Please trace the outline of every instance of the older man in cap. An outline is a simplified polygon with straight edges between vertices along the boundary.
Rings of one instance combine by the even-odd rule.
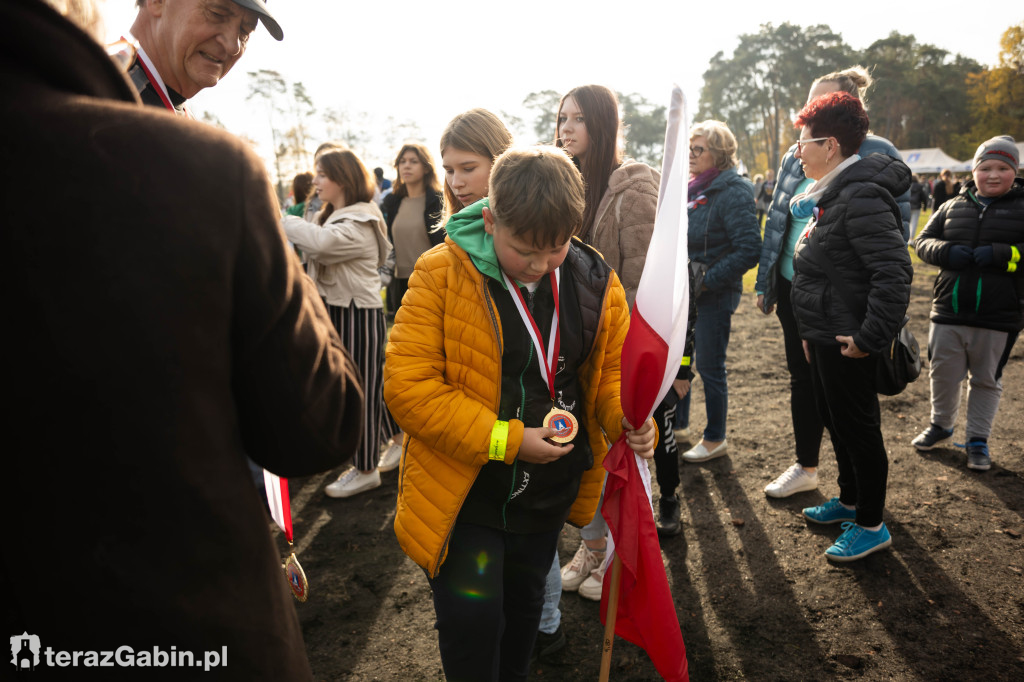
[[[186,116],[185,102],[202,89],[216,85],[231,69],[244,52],[259,20],[276,40],[282,40],[283,32],[262,0],[136,0],[139,11],[132,28],[132,35],[137,42],[138,54],[127,72],[145,104],[164,107]]]

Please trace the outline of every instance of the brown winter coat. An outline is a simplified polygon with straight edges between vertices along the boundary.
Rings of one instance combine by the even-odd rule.
[[[220,130],[139,104],[135,93],[98,44],[38,0],[0,3],[0,122],[4,167],[1,186],[6,332],[3,488],[11,535],[0,562],[4,632],[34,634],[53,651],[176,650],[196,653],[227,650],[227,664],[210,670],[171,668],[104,668],[103,678],[303,680],[312,678],[291,594],[245,456],[284,476],[306,476],[341,464],[356,448],[362,403],[358,378],[311,285],[286,247],[263,163],[242,142]]]
[[[660,173],[645,164],[631,160],[627,160],[609,176],[608,186],[599,203],[594,222],[585,240],[596,248],[618,275],[625,290],[628,306],[632,309],[654,227],[660,183]]]

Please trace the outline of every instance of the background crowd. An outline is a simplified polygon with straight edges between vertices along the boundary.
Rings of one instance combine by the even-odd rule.
[[[397,149],[390,188],[343,144],[323,144],[311,170],[293,181],[294,204],[281,215],[257,159],[232,137],[188,120],[187,99],[228,72],[259,21],[279,40],[282,31],[260,0],[210,0],[218,18],[199,0],[143,1],[121,71],[87,35],[37,0],[6,9],[10,100],[0,111],[9,129],[56,130],[39,154],[40,136],[8,141],[11,153],[73,171],[73,206],[90,207],[76,237],[54,248],[45,232],[4,236],[19,266],[6,274],[18,316],[33,333],[18,340],[18,356],[28,360],[11,381],[25,397],[13,419],[29,429],[38,459],[17,459],[15,502],[36,524],[28,546],[51,572],[61,564],[51,537],[74,538],[80,572],[41,599],[16,600],[11,628],[45,630],[65,639],[100,606],[86,598],[68,613],[65,601],[121,570],[132,599],[105,611],[104,622],[124,619],[140,599],[160,617],[123,637],[143,643],[192,628],[191,644],[232,637],[250,656],[254,677],[309,669],[253,489],[243,485],[246,459],[290,477],[353,462],[325,492],[347,498],[380,485],[380,472],[396,469],[412,491],[428,485],[405,467],[411,443],[410,390],[387,388],[388,315],[409,330],[420,309],[404,310],[411,279],[446,249],[481,248],[502,263],[501,219],[490,216],[491,169],[511,157],[512,136],[499,116],[479,108],[455,116],[441,136],[439,173],[429,148],[414,142]],[[698,375],[703,383],[707,425],[680,459],[696,465],[727,454],[729,320],[743,298],[743,275],[758,262],[757,307],[780,318],[790,376],[796,463],[764,487],[767,496],[782,497],[818,489],[818,448],[827,428],[836,455],[839,495],[802,513],[810,522],[844,526],[825,556],[837,561],[855,561],[892,544],[884,522],[887,460],[874,381],[877,361],[904,321],[913,273],[908,243],[922,260],[937,267],[928,342],[931,407],[927,426],[912,444],[925,452],[952,438],[964,381],[968,383],[966,466],[981,473],[992,466],[988,442],[1002,392],[1000,376],[1022,325],[1024,196],[1018,147],[1007,135],[979,141],[971,178],[959,184],[946,171],[930,189],[911,175],[888,140],[871,135],[864,100],[871,76],[858,66],[815,79],[796,122],[801,134],[778,168],[751,182],[737,173],[736,138],[723,122],[706,119],[691,126],[688,216],[694,340],[668,398],[656,411],[659,534],[679,534],[677,439],[689,439],[689,386]],[[554,113],[551,163],[564,165],[583,195],[573,236],[595,254],[628,314],[653,228],[660,174],[648,165],[623,158],[618,101],[608,88],[588,84],[566,92]],[[573,491],[563,516],[583,527],[580,550],[564,568],[549,545],[528,570],[528,636],[499,642],[494,665],[510,678],[524,677],[530,653],[549,656],[565,644],[557,607],[562,590],[599,600],[606,564],[605,529],[597,509],[601,476],[585,482],[586,518],[580,516]],[[459,603],[443,569],[445,543],[425,568],[434,590],[446,670],[460,647],[447,625]],[[171,567],[209,562],[186,531],[209,528],[224,586],[211,619],[207,572],[185,577]],[[48,509],[27,491],[41,468],[66,467],[73,482]],[[141,514],[126,523],[114,505],[84,498],[114,475]],[[53,410],[73,417],[69,430],[102,450],[103,458],[71,459],[68,434],[45,429]],[[468,512],[486,514],[487,476],[505,462],[467,469]],[[198,51],[176,56],[165,32],[205,15]],[[19,61],[43,37],[68,46],[64,58]],[[237,614],[275,638],[276,648],[250,638],[232,624]],[[395,525],[405,548],[428,533],[401,514]],[[58,6],[89,31],[88,3]],[[245,570],[238,558],[257,562],[247,587],[225,585]],[[565,409],[588,388],[573,382],[556,399]],[[79,534],[54,522],[65,518],[111,532]],[[30,200],[42,190],[9,182],[4,191]],[[226,203],[224,187],[202,182],[211,167],[233,188]],[[131,250],[142,237],[160,257],[136,258]],[[173,603],[143,584],[175,585]],[[105,195],[119,202],[116,217],[92,198]],[[447,455],[439,438],[429,446],[436,467]],[[41,280],[40,255],[59,267]],[[933,213],[917,235],[917,216],[930,205]],[[182,521],[183,499],[191,502],[193,523]],[[91,305],[64,305],[70,290]],[[594,451],[587,471],[598,472],[601,453]],[[63,328],[84,330],[72,346]],[[16,577],[5,556],[5,581]],[[111,172],[142,165],[137,174]]]

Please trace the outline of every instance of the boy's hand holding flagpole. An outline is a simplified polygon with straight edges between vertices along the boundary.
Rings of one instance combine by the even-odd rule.
[[[674,86],[669,112],[663,165],[656,220],[621,357],[621,401],[623,413],[630,424],[641,424],[650,417],[658,401],[671,387],[684,353],[688,311],[689,283],[687,240],[688,129],[685,98],[679,86]],[[600,680],[608,680],[614,633],[644,648],[662,677],[669,681],[689,680],[683,639],[663,565],[654,519],[647,463],[629,450],[624,433],[607,454],[603,464],[608,472],[602,510],[612,536],[615,554],[611,570],[605,575],[600,612],[606,627]]]

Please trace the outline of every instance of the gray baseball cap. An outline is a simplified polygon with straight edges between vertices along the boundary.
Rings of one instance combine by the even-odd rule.
[[[238,5],[256,12],[259,16],[260,20],[272,36],[280,42],[283,38],[283,32],[280,26],[268,10],[266,4],[263,0],[232,0]]]

